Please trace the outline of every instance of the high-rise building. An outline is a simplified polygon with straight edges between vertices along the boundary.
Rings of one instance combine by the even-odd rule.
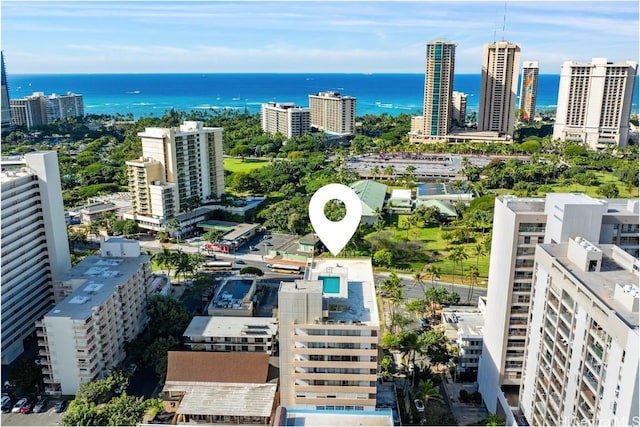
[[[478,130],[496,132],[500,134],[512,135],[514,128],[520,49],[519,45],[503,41],[485,45],[483,52],[483,62],[481,78]]]
[[[633,256],[638,257],[640,213],[638,200],[606,200],[594,199],[582,194],[560,194],[550,193],[545,198],[517,198],[509,196],[496,198],[487,297],[486,324],[493,326],[485,329],[483,348],[478,374],[479,387],[488,410],[507,418],[507,424],[514,416],[509,409],[518,406],[518,397],[522,379],[527,333],[532,330],[529,325],[531,302],[537,290],[533,291],[536,247],[542,243],[566,243],[569,239],[579,236],[593,242],[610,243],[625,242],[624,249]]]
[[[141,227],[158,230],[162,225],[179,213],[193,209],[202,202],[219,198],[224,192],[224,184],[222,128],[204,127],[202,122],[192,121],[185,121],[181,126],[169,128],[146,128],[144,132],[138,134],[142,140],[142,159],[127,162],[129,187],[132,197],[133,212],[124,217],[135,219]]]
[[[315,259],[303,279],[291,283],[281,282],[278,297],[279,319],[280,384],[282,405],[313,409],[363,410],[374,410],[376,403],[376,390],[379,332],[380,326],[372,268],[370,259],[323,259]]]
[[[141,255],[139,241],[121,238],[113,238],[101,241],[101,256],[92,255],[85,258],[64,275],[57,286],[68,292],[68,296],[52,308],[37,325],[37,332],[46,391],[74,395],[81,384],[97,379],[107,370],[122,362],[126,356],[125,343],[136,338],[145,326],[147,319],[145,309],[147,302],[147,292],[153,279],[149,255]]]
[[[328,91],[326,92],[320,92],[314,95],[309,95],[310,125],[320,131],[342,135],[354,134],[355,130],[356,106],[356,98],[349,96],[341,96],[339,92]]]
[[[0,174],[1,196],[2,237],[1,241],[2,255],[1,259],[2,327],[1,346],[2,364],[9,364],[24,351],[23,340],[35,331],[35,324],[50,308],[53,303],[52,281],[57,279],[71,267],[57,155],[55,151],[28,153],[24,158],[26,168],[16,170],[5,170]]]
[[[0,90],[1,110],[1,117],[0,126],[2,129],[6,129],[11,126],[12,122],[10,99],[9,95],[4,58],[3,54],[4,53],[0,52],[0,70],[1,74],[0,78],[1,82]]]
[[[444,137],[450,129],[452,120],[452,99],[455,57],[455,43],[445,39],[435,39],[427,43],[426,52],[424,99],[422,120],[417,120],[412,123],[415,127],[411,129],[412,133],[419,137],[427,138],[438,137]]]
[[[10,101],[12,118],[13,122],[16,126],[24,126],[28,129],[47,124],[46,98],[43,92],[36,92],[31,95],[20,99],[11,99]]]
[[[537,92],[539,73],[538,61],[525,61],[523,63],[520,92],[520,100],[521,120],[525,123],[532,123],[535,118],[535,112]]]
[[[466,123],[466,115],[467,103],[468,95],[462,92],[453,91],[452,94],[451,115],[452,123],[458,127],[464,127]]]
[[[262,104],[261,109],[262,130],[269,133],[274,134],[279,133],[288,138],[295,136],[300,136],[310,131],[310,108],[297,107],[292,103],[278,103],[270,102]]]
[[[74,94],[69,92],[65,95],[61,95],[53,94],[47,97],[46,102],[47,121],[50,122],[54,120],[72,117],[80,117],[84,116],[84,104],[82,95]]]
[[[554,123],[553,138],[568,141],[580,142],[597,149],[613,146],[625,147],[628,143],[629,133],[629,122],[638,63],[630,61],[615,63],[607,62],[607,58],[593,58],[591,63],[566,62],[562,65],[559,86],[556,118]]]
[[[635,425],[639,418],[639,318],[638,313],[640,291],[638,285],[640,261],[616,246],[609,244],[595,244],[580,236],[561,243],[539,244],[535,257],[534,286],[535,290],[531,310],[530,331],[527,340],[522,388],[520,392],[520,407],[529,425]]]

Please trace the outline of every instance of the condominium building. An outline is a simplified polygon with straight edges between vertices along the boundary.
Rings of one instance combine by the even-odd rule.
[[[640,415],[638,398],[639,370],[639,290],[638,285],[640,262],[617,246],[609,244],[597,245],[579,236],[562,243],[543,244],[538,247],[535,259],[534,288],[530,330],[527,340],[523,381],[520,393],[520,407],[529,425],[608,425],[625,426],[637,424]]]
[[[455,56],[455,43],[445,39],[435,39],[427,43],[426,54],[424,97],[422,120],[413,120],[411,132],[418,138],[444,137],[450,129],[452,118],[452,99]]]
[[[326,92],[320,92],[314,95],[309,95],[310,123],[311,127],[321,131],[340,135],[353,134],[355,130],[356,106],[356,98],[349,96],[343,96],[338,92],[328,91]]]
[[[142,158],[127,162],[129,189],[132,195],[132,214],[126,214],[124,218],[135,219],[142,228],[158,230],[169,220],[177,216],[180,212],[191,211],[202,202],[219,198],[224,192],[223,150],[222,143],[222,128],[204,127],[202,122],[192,121],[185,121],[181,126],[169,128],[146,128],[144,132],[138,134],[142,140]]]
[[[0,127],[4,130],[11,126],[12,122],[11,111],[10,99],[8,89],[4,59],[3,53],[0,51],[0,70],[1,74],[0,78],[1,82],[0,91],[1,108],[0,123]]]
[[[478,130],[495,132],[502,134],[512,135],[514,128],[520,50],[520,45],[502,41],[484,45],[480,93]]]
[[[537,61],[525,61],[523,63],[520,92],[520,101],[521,121],[525,123],[532,123],[535,118],[535,113],[536,103],[539,72],[539,66]]]
[[[591,63],[566,62],[562,64],[559,87],[556,117],[553,132],[553,138],[565,141],[581,142],[595,149],[600,149],[609,146],[627,146],[629,137],[629,122],[637,70],[637,63],[632,61],[613,63],[604,58],[593,58]]]
[[[279,133],[288,138],[295,136],[300,136],[310,131],[310,108],[296,107],[294,103],[278,103],[270,102],[262,104],[261,109],[262,130],[271,134],[275,134]]]
[[[626,250],[633,256],[637,256],[639,240],[639,202],[635,200],[610,200],[594,199],[583,194],[562,194],[550,193],[545,198],[519,198],[507,196],[496,198],[487,297],[486,324],[493,326],[485,329],[483,349],[478,372],[478,381],[483,398],[489,411],[511,418],[510,408],[517,408],[519,392],[522,379],[527,333],[532,330],[529,324],[536,249],[537,245],[543,243],[566,243],[571,238],[579,236],[593,242],[609,244],[624,241]]]
[[[378,357],[378,345],[380,325],[371,261],[367,259],[324,258],[314,260],[307,270],[304,280],[281,283],[278,297],[279,317],[280,384],[282,405],[300,408],[327,410],[373,410],[376,405],[376,388]]]
[[[15,125],[20,126],[24,126],[29,129],[47,124],[46,98],[43,92],[36,92],[31,95],[20,99],[10,99],[12,120]]]
[[[185,338],[185,345],[191,350],[214,351],[253,352],[264,352],[268,354],[272,354],[274,340],[277,334],[278,326],[275,318],[263,317],[231,317],[209,316],[195,316],[183,334]]]
[[[102,242],[100,256],[88,256],[70,270],[57,286],[61,292],[65,292],[67,296],[46,314],[38,326],[37,334],[46,390],[50,392],[59,392],[66,395],[75,394],[79,385],[96,379],[125,359],[126,354],[124,345],[138,336],[146,324],[146,295],[153,279],[149,255],[141,255],[139,241],[120,238],[112,238]]]
[[[466,115],[468,95],[462,92],[454,91],[452,93],[451,115],[452,125],[459,127],[464,127],[466,123]]]
[[[35,331],[35,322],[43,317],[53,304],[52,280],[56,280],[71,267],[57,155],[55,151],[29,153],[24,156],[25,168],[12,170],[7,166],[0,175],[1,189],[1,268],[2,280],[0,289],[2,301],[1,316],[2,325],[1,342],[2,365],[10,363],[24,351],[23,340]]]
[[[46,103],[47,121],[50,122],[54,120],[72,117],[80,117],[84,116],[84,109],[83,96],[69,92],[65,95],[52,94],[46,98]]]

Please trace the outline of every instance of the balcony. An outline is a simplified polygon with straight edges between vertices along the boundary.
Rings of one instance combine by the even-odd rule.
[[[596,379],[592,377],[589,373],[584,373],[583,378],[586,384],[587,384],[591,387],[591,391],[595,394],[597,391],[597,383]]]
[[[598,345],[593,343],[589,345],[589,349],[596,355],[598,356],[599,360],[602,360],[603,354],[603,349]]]

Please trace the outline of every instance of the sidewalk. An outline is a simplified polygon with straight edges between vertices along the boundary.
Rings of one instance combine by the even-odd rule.
[[[446,377],[443,381],[443,388],[445,391],[445,398],[449,403],[451,410],[459,425],[472,425],[485,418],[488,414],[483,404],[478,405],[470,403],[463,403],[459,401],[459,396],[460,390],[465,389],[470,393],[475,390],[474,383],[455,383],[449,373],[447,372]]]

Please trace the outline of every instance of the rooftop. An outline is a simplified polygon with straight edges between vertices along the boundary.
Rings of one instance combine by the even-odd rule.
[[[394,426],[391,408],[373,411],[340,411],[288,408],[287,408],[284,422],[279,425],[288,426],[332,426],[336,427],[345,426]]]
[[[130,279],[141,267],[144,263],[150,260],[150,255],[141,255],[137,257],[121,258],[105,258],[98,256],[88,256],[75,266],[62,277],[60,281],[67,282],[82,283],[66,298],[49,311],[46,316],[53,317],[68,317],[72,319],[83,320],[92,315],[94,307],[100,306],[113,294],[117,287]]]
[[[210,305],[209,308],[227,308],[246,309],[246,305],[250,302],[253,295],[252,288],[255,292],[255,279],[242,277],[228,277],[224,281]]]
[[[352,183],[349,185],[359,197],[362,203],[362,216],[371,216],[376,215],[376,209],[382,210],[386,196],[387,186],[383,184],[370,180],[361,180]]]
[[[455,327],[458,332],[458,335],[463,338],[483,337],[483,331],[485,320],[484,314],[478,311],[477,307],[473,307],[473,308],[461,306],[462,307],[451,307],[443,309],[442,316],[446,323],[446,326],[450,326]]]
[[[249,336],[274,336],[277,332],[278,326],[276,318],[258,317],[228,317],[206,316],[195,316],[182,336],[191,337],[201,336],[206,337],[237,337],[242,335]]]
[[[194,351],[168,351],[166,384],[168,386],[174,382],[211,383],[228,383],[261,384],[268,382],[269,366],[269,355],[265,353],[239,352],[216,352]]]

